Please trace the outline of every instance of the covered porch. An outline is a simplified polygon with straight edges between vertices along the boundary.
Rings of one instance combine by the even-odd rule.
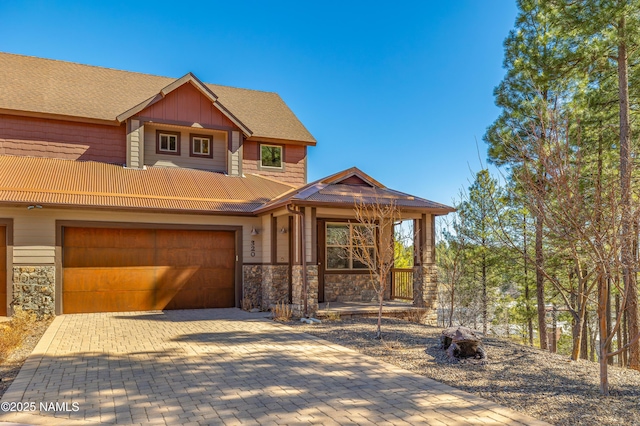
[[[290,303],[295,315],[319,317],[338,314],[342,317],[377,313],[377,295],[371,284],[370,267],[356,258],[357,248],[354,237],[360,224],[354,213],[355,203],[365,204],[386,203],[398,206],[400,223],[410,223],[411,235],[406,239],[411,248],[402,268],[394,268],[389,275],[384,295],[386,301],[384,313],[400,317],[421,309],[435,311],[436,287],[435,249],[435,217],[453,211],[450,207],[389,189],[385,187],[357,169],[353,168],[290,192],[284,196],[269,203],[256,211],[262,218],[262,226],[252,233],[251,246],[261,250],[262,264],[244,266],[244,297],[254,297],[255,304],[266,310],[281,302]],[[379,232],[364,249],[373,253],[378,247],[393,246],[394,237],[383,239]],[[384,234],[396,232],[387,228]]]

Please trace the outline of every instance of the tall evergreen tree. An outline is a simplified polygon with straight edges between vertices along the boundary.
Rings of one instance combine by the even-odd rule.
[[[495,249],[499,239],[495,234],[499,228],[496,222],[496,208],[495,203],[501,199],[496,182],[491,176],[486,168],[478,172],[468,192],[467,197],[457,208],[460,216],[460,226],[457,232],[461,233],[474,249],[475,253],[474,258],[480,274],[480,283],[482,314],[483,333],[486,334],[489,321],[489,298],[491,289],[497,287],[493,278],[493,269],[496,262]]]
[[[547,7],[547,2],[535,0],[518,0],[520,12],[516,19],[515,29],[510,32],[505,42],[505,55],[504,66],[507,71],[503,80],[495,90],[496,103],[502,110],[501,116],[487,129],[484,139],[489,145],[489,160],[498,165],[509,165],[513,174],[517,176],[520,168],[524,167],[520,141],[525,141],[533,134],[545,134],[531,129],[540,129],[539,114],[542,106],[561,104],[567,90],[567,80],[562,78],[567,72],[570,61],[566,61],[568,49],[558,31],[557,20],[559,19],[553,8]],[[536,162],[534,149],[527,152],[530,167],[534,168],[537,175],[538,185],[537,192],[542,197],[536,197],[538,204],[530,209],[535,217],[535,250],[536,290],[540,347],[544,349],[548,348],[545,317],[544,275],[542,271],[544,264],[543,242],[544,232],[543,226],[545,182],[545,171],[541,163]]]
[[[615,76],[614,84],[608,86],[614,89],[607,96],[616,100],[618,108],[619,162],[619,197],[621,224],[619,245],[627,313],[629,334],[632,338],[640,333],[638,314],[638,293],[636,273],[637,260],[634,245],[637,238],[637,220],[638,212],[634,205],[634,197],[639,196],[632,185],[633,167],[633,158],[638,154],[638,146],[632,144],[632,125],[630,101],[634,96],[630,92],[629,64],[638,64],[640,60],[638,49],[640,42],[640,0],[581,0],[569,2],[554,1],[562,19],[562,28],[572,40],[575,52],[583,58],[583,67],[592,77],[589,89],[601,91],[607,84],[606,77]],[[636,342],[630,346],[629,366],[640,371],[640,344]],[[607,303],[610,296],[605,284],[600,283],[602,302]],[[601,354],[607,353],[610,339],[601,339]],[[600,325],[601,330],[611,328],[602,317]]]

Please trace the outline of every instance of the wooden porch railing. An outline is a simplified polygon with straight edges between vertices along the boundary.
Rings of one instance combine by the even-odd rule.
[[[405,269],[397,268],[393,268],[391,272],[391,298],[394,299],[413,300],[413,269],[409,268]]]

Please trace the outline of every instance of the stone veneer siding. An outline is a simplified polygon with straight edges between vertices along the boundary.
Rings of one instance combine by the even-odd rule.
[[[262,274],[262,294],[261,305],[263,310],[266,310],[281,302],[288,303],[289,300],[288,295],[289,288],[288,265],[263,265]]]
[[[248,302],[250,304],[250,308],[258,308],[262,306],[262,285],[263,265],[243,265],[243,274],[242,307],[246,307]]]
[[[435,264],[429,264],[421,266],[416,266],[413,268],[414,274],[414,303],[413,301],[414,306],[426,308],[429,310],[425,323],[432,325],[437,325],[437,268]]]
[[[292,305],[293,315],[300,317],[304,316],[303,276],[302,278],[302,265],[294,265],[292,268]],[[307,265],[307,281],[308,285],[307,294],[307,312],[309,316],[314,316],[318,309],[318,301],[317,297],[318,293],[318,265]]]
[[[324,298],[325,302],[354,302],[352,301],[364,302],[377,301],[377,295],[372,283],[370,273],[358,274],[345,274],[325,273],[324,278]],[[390,297],[390,280],[386,288],[384,298],[388,300]]]
[[[55,266],[13,266],[13,298],[12,305],[15,307],[20,306],[22,309],[36,313],[40,317],[47,316],[51,316],[55,314]]]

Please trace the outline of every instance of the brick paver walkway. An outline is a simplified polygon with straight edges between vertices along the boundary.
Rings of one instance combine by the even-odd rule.
[[[314,424],[438,425],[485,424],[545,424],[493,403],[356,352],[236,309],[66,315],[57,317],[1,402],[35,403],[35,410],[29,413],[0,413],[0,420],[36,424],[155,424],[188,425],[223,424],[297,425]],[[55,402],[68,404],[58,406],[57,412],[50,405]]]

